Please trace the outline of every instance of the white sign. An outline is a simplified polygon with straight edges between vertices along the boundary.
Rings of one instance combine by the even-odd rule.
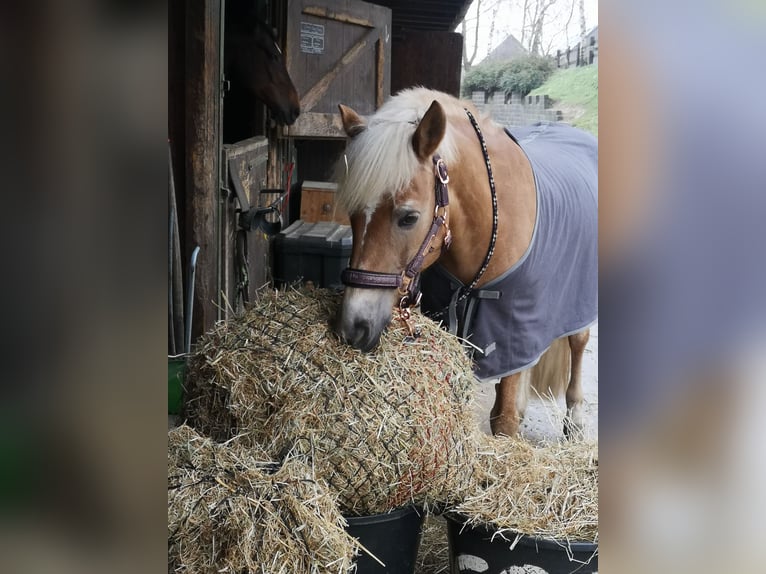
[[[300,48],[301,52],[312,54],[323,54],[325,45],[325,26],[306,22],[301,22],[300,35]]]

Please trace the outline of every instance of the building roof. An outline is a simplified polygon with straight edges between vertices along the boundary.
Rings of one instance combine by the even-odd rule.
[[[453,31],[463,19],[472,0],[373,0],[372,3],[392,8],[392,28],[396,31],[401,29],[431,31]]]
[[[528,51],[523,46],[512,34],[509,34],[506,39],[486,56],[481,62],[500,61],[512,60],[527,55]]]

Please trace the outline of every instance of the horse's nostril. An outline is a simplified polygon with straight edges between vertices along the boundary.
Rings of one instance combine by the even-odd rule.
[[[353,339],[352,343],[354,347],[360,348],[364,347],[367,342],[368,342],[370,333],[370,325],[368,321],[359,319],[354,322],[354,326]]]

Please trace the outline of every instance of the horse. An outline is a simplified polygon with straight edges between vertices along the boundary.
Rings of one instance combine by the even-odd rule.
[[[338,105],[347,140],[346,154],[337,162],[338,202],[349,212],[353,238],[350,266],[341,273],[345,287],[334,328],[344,342],[364,352],[373,351],[395,310],[405,322],[410,308],[421,302],[422,310],[468,341],[474,362],[474,375],[481,381],[499,380],[489,421],[493,434],[516,435],[531,391],[566,397],[565,436],[581,436],[583,426],[582,357],[597,310],[597,140],[591,135],[561,123],[540,124],[511,132],[479,114],[475,106],[447,94],[416,87],[392,96],[368,121],[346,105]]]
[[[270,111],[273,118],[278,124],[292,125],[300,114],[300,102],[298,94],[286,68],[284,57],[278,43],[277,32],[255,15],[254,4],[251,0],[242,2],[227,2],[224,37],[224,74],[229,86],[224,109],[225,139],[234,141],[255,135],[249,124],[254,110],[254,99],[262,102]]]

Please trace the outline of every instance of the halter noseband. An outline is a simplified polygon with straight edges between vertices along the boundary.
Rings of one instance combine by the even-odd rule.
[[[420,300],[420,296],[418,276],[422,268],[426,256],[434,251],[437,247],[433,243],[442,226],[446,229],[442,245],[442,251],[448,249],[451,243],[451,234],[448,221],[448,186],[449,178],[446,164],[437,153],[432,159],[434,165],[435,185],[435,204],[434,215],[430,229],[417,252],[401,274],[377,272],[351,268],[346,268],[341,275],[341,281],[346,285],[351,287],[372,288],[396,288],[400,296],[399,309],[405,309],[417,305]]]

